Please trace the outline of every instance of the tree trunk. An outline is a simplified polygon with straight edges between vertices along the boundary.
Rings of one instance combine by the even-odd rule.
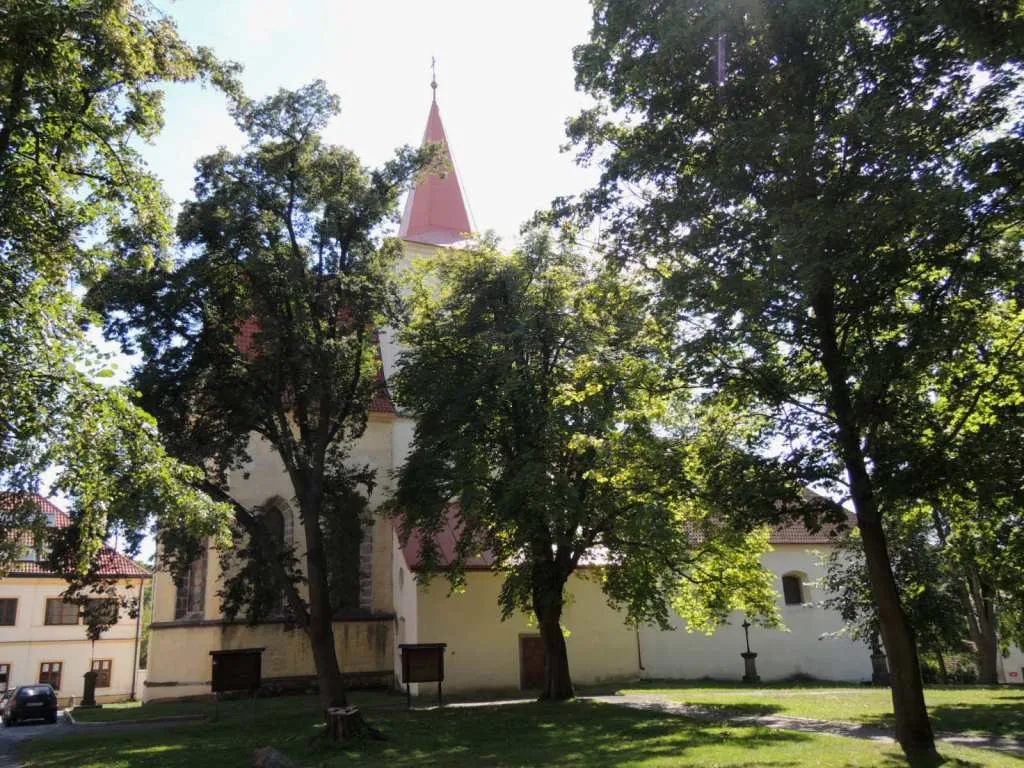
[[[303,522],[306,540],[306,561],[309,597],[309,622],[305,629],[309,638],[319,685],[319,694],[323,711],[333,707],[347,707],[347,695],[338,660],[334,640],[328,578],[319,513],[320,498],[314,493],[301,500]]]
[[[968,624],[971,641],[975,644],[980,683],[993,685],[998,684],[998,642],[995,613],[991,590],[986,590],[976,569],[972,567],[969,559],[966,567],[957,567],[957,558],[952,558],[953,565],[952,569],[967,611]],[[945,526],[939,512],[938,502],[932,501],[935,530],[944,548],[949,546]]]
[[[545,700],[567,700],[575,697],[570,675],[566,644],[560,623],[560,611],[550,611],[543,617],[537,616],[545,651],[545,680],[540,699]]]
[[[970,574],[970,592],[978,625],[978,636],[976,640],[979,682],[983,684],[992,685],[998,684],[998,640],[995,614],[991,592],[972,568]]]
[[[813,293],[812,304],[822,363],[828,382],[829,403],[837,425],[837,446],[849,479],[851,494],[861,535],[872,593],[878,610],[880,629],[889,665],[897,741],[908,756],[937,757],[932,729],[924,699],[919,660],[913,631],[902,607],[887,548],[886,539],[862,442],[861,426],[851,396],[847,363],[839,346],[836,327],[835,288],[833,276],[821,268]]]
[[[531,589],[534,612],[538,622],[545,651],[545,680],[540,700],[567,700],[575,697],[569,669],[567,650],[560,622],[564,603],[563,592],[567,577],[560,575],[559,569],[554,560],[544,557],[533,564]],[[540,549],[550,553],[550,548],[542,546]]]
[[[949,681],[947,668],[945,658],[940,646],[937,645],[935,651],[938,667],[938,676],[940,684],[944,685],[948,685]]]
[[[873,593],[879,612],[881,634],[889,663],[892,695],[896,724],[896,739],[907,754],[920,754],[935,753],[934,736],[925,704],[920,673],[920,664],[913,631],[899,601],[898,591],[893,577],[883,529],[876,513],[872,516],[862,515],[858,509],[858,526],[860,530]]]

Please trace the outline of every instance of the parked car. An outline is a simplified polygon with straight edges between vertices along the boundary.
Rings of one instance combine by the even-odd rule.
[[[3,711],[3,721],[6,726],[11,726],[16,723],[31,719],[42,719],[52,724],[57,722],[58,706],[57,697],[53,688],[48,684],[34,684],[18,687],[10,697]]]
[[[14,692],[14,689],[5,689],[0,696],[0,720],[5,715],[8,704]]]

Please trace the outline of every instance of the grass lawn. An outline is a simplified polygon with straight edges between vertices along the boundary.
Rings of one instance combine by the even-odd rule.
[[[676,717],[583,701],[560,704],[536,704],[423,711],[379,710],[369,716],[388,735],[388,742],[363,742],[335,748],[316,736],[322,731],[313,696],[258,700],[255,715],[247,702],[222,703],[220,721],[156,729],[143,726],[104,729],[85,734],[24,741],[19,746],[19,757],[28,768],[99,768],[248,766],[252,749],[269,744],[278,748],[302,766],[507,766],[540,765],[571,766],[711,766],[734,768],[741,766],[906,766],[896,746],[865,741],[757,728],[704,725]],[[1020,766],[1020,761],[987,750],[941,748],[948,767]]]
[[[618,693],[661,694],[673,700],[702,706],[722,713],[723,717],[746,714],[778,714],[817,719],[844,721],[890,728],[894,723],[889,689],[860,686],[840,686],[817,684],[796,685],[791,683],[751,687],[739,684],[704,682],[652,681],[647,683],[620,689]],[[949,687],[925,688],[926,702],[936,731],[1024,738],[1024,688]]]
[[[247,709],[252,711],[252,704],[247,700],[224,702],[219,707],[212,701],[182,701],[154,702],[144,705],[140,702],[127,702],[104,705],[97,709],[73,709],[73,717],[78,723],[140,721],[153,720],[184,715],[204,715],[211,718],[218,713],[225,714]],[[397,708],[405,705],[405,698],[393,692],[369,691],[352,691],[348,693],[351,704],[365,709],[386,708]],[[258,699],[255,704],[256,714],[268,707],[272,710],[277,706],[275,699]],[[287,702],[299,700],[293,697],[286,697]]]

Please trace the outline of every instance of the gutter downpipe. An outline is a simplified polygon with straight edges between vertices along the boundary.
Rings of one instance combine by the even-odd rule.
[[[141,624],[141,618],[143,610],[144,600],[144,579],[140,577],[139,586],[139,602],[138,611],[136,619],[136,629],[134,642],[133,665],[130,696],[129,701],[136,701],[136,685],[140,646]]]

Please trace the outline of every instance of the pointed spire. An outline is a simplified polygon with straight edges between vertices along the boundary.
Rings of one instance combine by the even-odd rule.
[[[432,82],[433,98],[424,135],[423,144],[440,143],[443,149],[438,160],[440,173],[434,171],[425,173],[410,193],[406,203],[398,236],[406,240],[437,245],[449,245],[466,239],[473,229],[441,119],[436,97],[436,62],[432,58]]]

